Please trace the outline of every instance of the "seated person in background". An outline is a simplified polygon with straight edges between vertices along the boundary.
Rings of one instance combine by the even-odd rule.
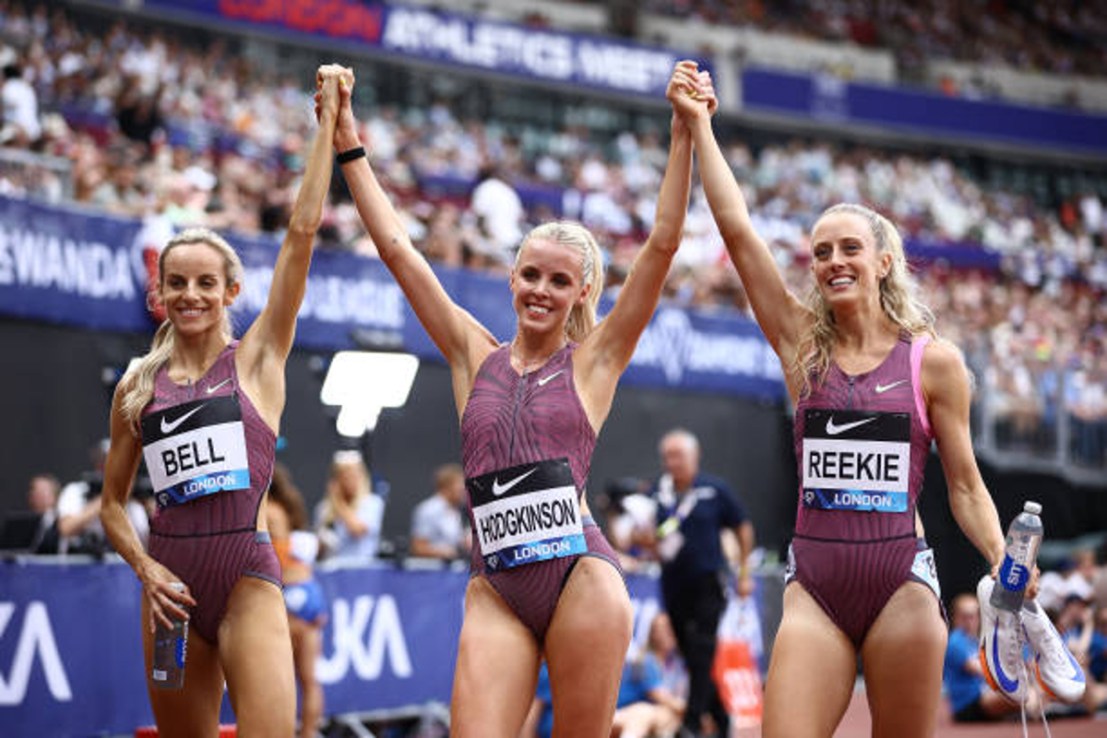
[[[657,505],[655,500],[648,495],[649,483],[631,476],[608,481],[597,501],[603,512],[607,534],[625,569],[632,570],[640,568],[648,562],[657,560],[652,547],[654,539],[654,519]]]
[[[60,484],[54,474],[42,473],[33,476],[29,481],[27,495],[27,510],[39,516],[38,527],[28,549],[31,553],[42,554],[53,554],[58,552],[59,541],[57,527],[57,503]]]
[[[464,473],[460,464],[452,463],[438,467],[434,475],[435,493],[418,504],[413,511],[410,548],[410,556],[450,560],[468,556],[470,540],[461,510],[466,494]]]
[[[1019,705],[1008,700],[989,687],[985,679],[979,656],[980,611],[977,596],[971,593],[962,593],[953,598],[950,607],[951,626],[943,668],[943,680],[954,722],[982,722],[999,720],[1008,715],[1018,714]],[[1027,713],[1035,715],[1039,713],[1038,690],[1030,690],[1027,706]]]
[[[1101,630],[1107,630],[1107,613],[1098,612],[1099,627],[1097,627],[1097,615],[1089,598],[1083,595],[1073,593],[1068,595],[1057,612],[1054,623],[1065,644],[1085,673],[1086,687],[1080,706],[1075,710],[1078,714],[1085,711],[1093,715],[1097,710],[1107,706],[1107,684],[1103,683],[1103,660],[1107,653],[1107,638]],[[1099,674],[1097,678],[1093,664],[1099,655]]]
[[[300,738],[314,738],[324,710],[324,693],[315,673],[315,664],[321,652],[323,626],[327,620],[328,604],[320,584],[314,579],[312,567],[318,551],[318,538],[308,530],[308,518],[305,503],[288,470],[281,462],[275,462],[266,508],[267,526],[281,566],[283,594],[288,615],[296,677],[301,695]]]
[[[100,555],[111,549],[100,521],[101,495],[103,480],[103,471],[110,440],[105,438],[98,442],[89,452],[93,470],[83,473],[80,479],[67,484],[62,488],[57,505],[57,526],[60,539],[58,547],[59,553]],[[133,494],[126,503],[125,511],[144,548],[147,544],[149,533],[149,519],[146,508]]]
[[[671,678],[671,659],[677,654],[676,641],[668,616],[662,611],[652,621],[647,642],[643,647],[632,646],[624,664],[610,738],[667,738],[676,734],[680,728],[686,703],[684,698],[676,693],[668,686]],[[539,674],[535,698],[519,738],[550,738],[553,733],[552,696],[547,666],[544,661]]]
[[[368,561],[376,558],[379,549],[384,507],[383,499],[373,493],[370,475],[360,452],[356,450],[341,450],[334,453],[325,496],[316,509],[316,530],[328,558],[344,558]]]

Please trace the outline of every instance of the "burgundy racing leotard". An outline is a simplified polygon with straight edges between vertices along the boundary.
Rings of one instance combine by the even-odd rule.
[[[796,531],[789,553],[786,581],[800,582],[858,648],[891,595],[907,581],[916,580],[930,586],[941,601],[932,552],[916,534],[915,514],[932,437],[920,382],[921,357],[929,336],[914,338],[903,335],[880,366],[862,375],[848,376],[832,362],[824,382],[815,385],[809,395],[800,399],[795,409],[794,442],[800,481]]]
[[[231,342],[200,381],[184,386],[172,383],[164,366],[156,375],[153,399],[143,412],[141,424],[144,457],[151,479],[158,508],[151,522],[149,554],[181,578],[197,602],[190,619],[195,632],[214,645],[231,590],[241,576],[255,576],[274,583],[279,589],[281,580],[279,563],[267,533],[257,531],[258,509],[272,477],[276,437],[239,386],[235,365],[236,342]]]
[[[473,537],[471,564],[474,575],[484,576],[541,643],[554,613],[562,588],[577,559],[589,555],[601,557],[621,571],[615,553],[593,520],[580,514],[580,503],[589,472],[596,436],[575,389],[572,358],[575,343],[558,350],[541,369],[520,376],[510,364],[510,346],[499,347],[482,362],[461,421],[462,451]]]

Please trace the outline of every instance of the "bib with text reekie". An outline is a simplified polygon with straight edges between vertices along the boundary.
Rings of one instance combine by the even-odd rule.
[[[804,435],[802,445],[802,503],[809,508],[829,510],[872,511],[884,513],[903,512],[907,510],[911,451],[911,419],[908,413],[879,412],[809,408],[805,412]]]

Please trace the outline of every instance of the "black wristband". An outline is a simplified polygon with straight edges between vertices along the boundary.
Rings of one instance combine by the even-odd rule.
[[[336,161],[340,164],[344,164],[359,158],[366,156],[366,152],[363,146],[358,146],[336,154]]]

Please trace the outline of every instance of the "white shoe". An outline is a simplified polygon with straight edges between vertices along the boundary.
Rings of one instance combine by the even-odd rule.
[[[1072,703],[1080,701],[1083,696],[1086,686],[1084,670],[1071,654],[1046,613],[1035,601],[1029,600],[1023,603],[1021,615],[1023,626],[1036,656],[1036,672],[1038,683],[1047,694],[1057,700]]]
[[[995,582],[990,575],[985,575],[978,583],[977,594],[981,617],[981,626],[979,656],[986,680],[995,691],[1015,703],[1023,703],[1027,697],[1026,673],[1022,659],[1022,648],[1018,614],[994,607],[989,601]]]

